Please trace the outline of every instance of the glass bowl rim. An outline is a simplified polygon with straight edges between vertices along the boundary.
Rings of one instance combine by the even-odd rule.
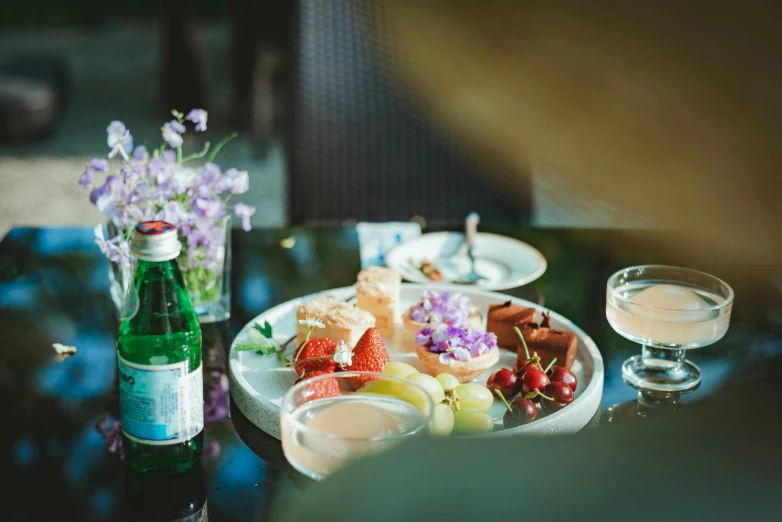
[[[331,440],[362,442],[391,441],[405,438],[415,434],[432,422],[435,404],[428,392],[421,386],[409,380],[395,376],[378,372],[354,371],[341,371],[315,377],[297,383],[289,388],[283,397],[280,408],[280,414],[298,430],[313,434]],[[431,406],[428,415],[424,415],[422,421],[417,424],[415,428],[398,434],[372,437],[345,437],[322,431],[311,427],[298,421],[287,407],[293,401],[293,397],[297,391],[312,383],[331,378],[347,378],[361,376],[378,376],[382,379],[400,382],[408,385],[422,394]],[[407,402],[399,398],[403,402]]]
[[[696,314],[724,309],[732,303],[734,299],[734,292],[731,286],[721,279],[705,272],[684,267],[680,267],[671,265],[658,265],[651,264],[647,265],[637,265],[623,268],[613,273],[608,279],[606,285],[608,293],[616,299],[628,304],[645,309],[651,310],[670,311],[681,312],[687,314]],[[634,302],[620,295],[616,290],[616,285],[612,286],[616,279],[623,273],[630,270],[649,269],[651,268],[658,269],[671,269],[707,277],[725,286],[728,290],[728,295],[723,302],[706,308],[702,308],[694,310],[685,310],[655,307]],[[672,283],[678,283],[675,281],[669,281]]]

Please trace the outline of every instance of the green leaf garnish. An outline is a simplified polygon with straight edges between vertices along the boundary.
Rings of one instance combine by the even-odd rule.
[[[271,325],[266,321],[263,326],[256,324],[252,326],[252,328],[247,331],[248,335],[248,339],[238,342],[233,348],[238,351],[255,351],[260,355],[270,355],[277,352],[277,348],[275,344],[271,339],[272,331]]]

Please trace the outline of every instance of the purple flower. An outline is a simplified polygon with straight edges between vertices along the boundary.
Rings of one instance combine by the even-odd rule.
[[[188,114],[185,119],[186,119],[194,123],[196,123],[195,130],[199,132],[207,131],[207,124],[208,114],[206,110],[200,109],[192,109]]]
[[[170,181],[170,186],[175,194],[183,194],[192,187],[193,182],[196,178],[196,174],[194,170],[180,165],[177,165],[174,169]]]
[[[212,194],[213,190],[223,191],[215,188],[220,181],[221,175],[220,167],[213,163],[205,163],[201,169],[196,182],[196,190],[200,196],[207,197]]]
[[[439,360],[445,364],[449,364],[455,361],[465,361],[483,354],[496,347],[496,334],[474,330],[468,326],[459,326],[446,323],[440,323],[436,325],[428,324],[421,328],[416,336],[416,343],[427,348],[431,352],[440,354]]]
[[[181,135],[184,131],[184,126],[175,120],[165,123],[161,129],[163,139],[167,142],[170,147],[175,148],[181,147],[183,143],[183,139]],[[181,128],[181,131],[177,130]]]
[[[113,158],[119,152],[124,159],[128,159],[127,151],[133,150],[133,138],[129,131],[121,121],[112,121],[107,128],[107,143],[111,150],[108,156],[109,158]]]
[[[88,168],[82,174],[79,179],[79,184],[81,188],[86,189],[91,189],[93,186],[93,174],[92,170]]]
[[[102,436],[106,445],[107,449],[110,453],[118,455],[120,459],[124,459],[124,450],[122,440],[122,426],[120,421],[109,414],[97,421],[95,428]]]
[[[103,186],[92,191],[90,195],[90,201],[97,206],[100,212],[107,215],[113,211],[114,206],[117,201],[117,197],[116,193],[122,183],[117,176],[111,175],[107,177]]]
[[[88,163],[88,168],[95,172],[106,173],[108,170],[109,165],[107,160],[103,158],[92,158]]]
[[[417,322],[425,322],[436,323],[443,322],[457,325],[466,324],[473,309],[469,299],[458,293],[452,294],[448,292],[426,291],[420,301],[410,312],[408,317]]]
[[[256,210],[254,207],[241,203],[237,203],[233,208],[234,215],[242,220],[242,227],[245,232],[251,230],[250,218],[254,214]]]
[[[224,213],[223,202],[218,198],[197,197],[193,205],[194,213],[198,216],[204,218],[215,218],[220,216]]]
[[[204,395],[204,418],[205,422],[212,422],[221,420],[228,417],[229,405],[229,385],[227,377],[224,372],[212,369],[209,373],[209,378],[205,384],[206,388]]]
[[[246,192],[249,188],[249,177],[247,171],[239,171],[234,168],[227,170],[217,182],[214,188],[219,192],[229,191],[234,194],[241,194]]]
[[[168,201],[161,211],[156,214],[155,219],[165,221],[179,228],[185,222],[189,221],[190,216],[185,207],[184,204],[178,201]]]
[[[133,151],[132,157],[134,161],[139,162],[145,162],[149,159],[149,155],[146,146],[142,145],[138,145]]]

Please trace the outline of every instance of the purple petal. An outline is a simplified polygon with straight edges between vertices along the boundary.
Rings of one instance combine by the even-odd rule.
[[[79,184],[81,188],[86,189],[91,189],[93,186],[93,174],[91,170],[87,168],[82,174],[79,179]]]
[[[187,120],[196,123],[195,130],[199,132],[204,132],[207,128],[208,112],[202,109],[192,109],[185,118]]]
[[[103,173],[108,171],[109,164],[107,160],[103,158],[92,158],[88,163],[88,167],[95,172],[99,172]]]

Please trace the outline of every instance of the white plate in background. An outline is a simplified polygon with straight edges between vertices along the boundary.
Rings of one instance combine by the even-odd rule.
[[[463,234],[456,232],[437,232],[423,235],[400,243],[387,252],[385,258],[386,264],[398,272],[408,281],[427,284],[450,284],[457,283],[459,279],[470,273],[470,261],[467,255]],[[476,271],[486,279],[464,286],[473,286],[488,290],[502,290],[519,287],[538,279],[545,273],[547,266],[546,258],[536,249],[527,243],[509,237],[487,233],[477,233],[475,240]],[[442,281],[435,283],[422,273],[418,267],[425,260],[431,261],[443,274]]]

